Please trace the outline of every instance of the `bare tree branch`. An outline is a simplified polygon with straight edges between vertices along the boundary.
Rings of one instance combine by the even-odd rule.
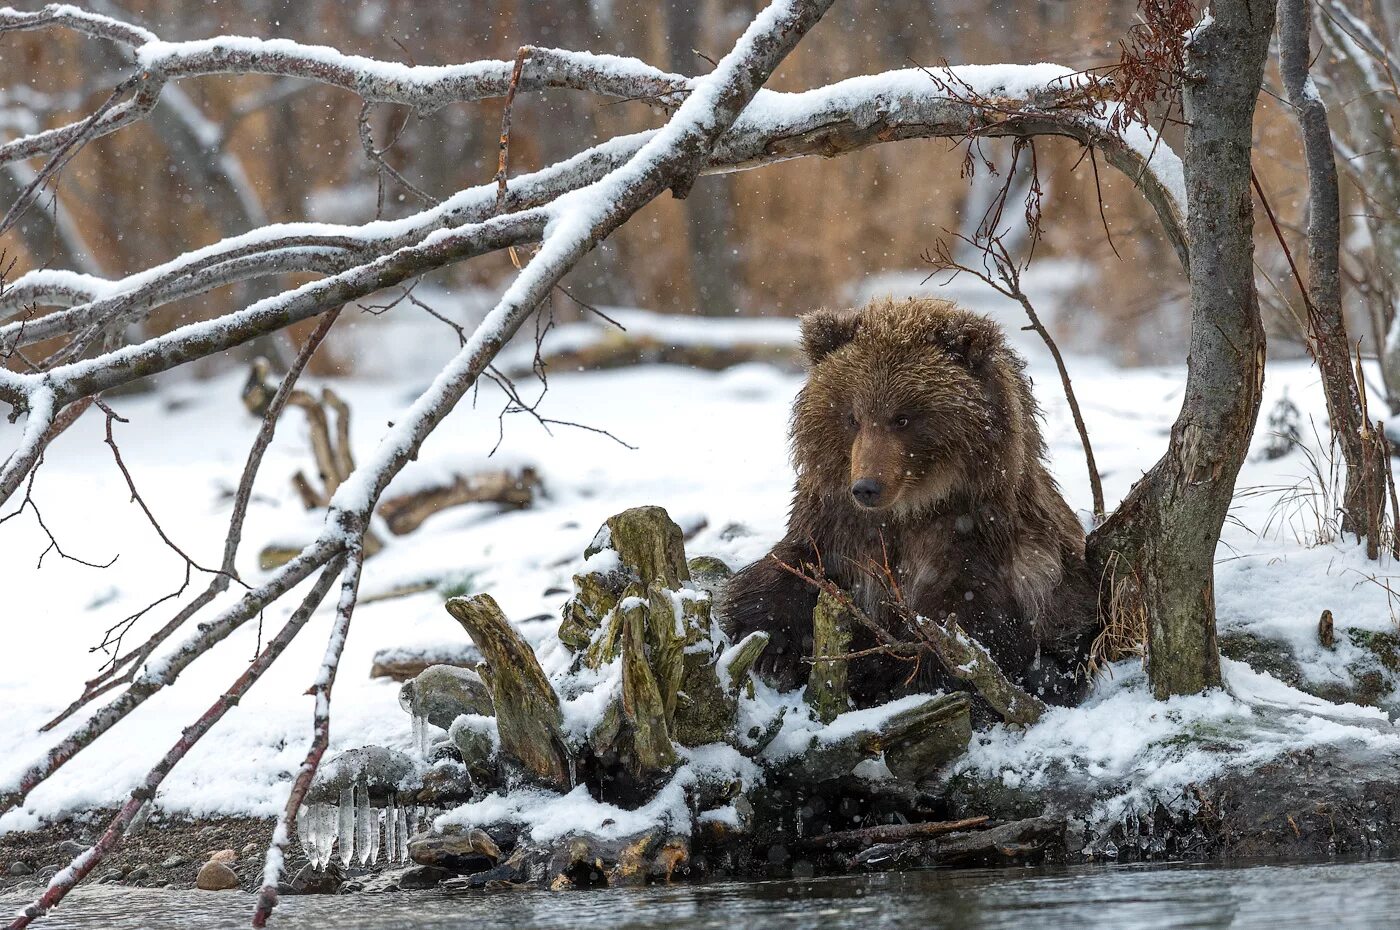
[[[72,860],[69,865],[54,876],[43,894],[23,910],[9,926],[11,930],[21,930],[53,908],[118,845],[125,830],[143,806],[152,800],[163,780],[196,743],[215,726],[228,710],[234,707],[283,652],[314,613],[340,572],[340,559],[329,565],[278,634],[270,640],[259,655],[201,717],[181,734],[179,739],[132,792],[97,842]]]
[[[107,704],[22,773],[14,784],[0,788],[0,814],[13,809],[36,787],[81,751],[140,706],[151,696],[174,682],[189,664],[219,643],[266,607],[344,551],[343,540],[339,545],[317,541],[272,575],[267,582],[247,594],[212,620],[203,624],[179,647],[167,655],[150,662],[125,691]]]
[[[7,8],[0,11],[0,32],[60,27],[132,47],[140,73],[135,97],[105,113],[80,132],[86,121],[16,139],[0,148],[0,163],[51,153],[85,136],[93,138],[113,132],[139,119],[154,107],[168,81],[217,74],[261,74],[304,79],[352,91],[367,101],[403,104],[426,114],[450,103],[504,96],[511,84],[512,61],[480,61],[451,66],[415,66],[345,54],[328,47],[303,45],[292,41],[229,37],[183,42],[164,42],[148,30],[69,6],[52,4],[32,14]],[[520,89],[573,88],[627,100],[648,100],[667,110],[675,110],[693,82],[632,60],[556,49],[537,49],[520,78]]]
[[[716,70],[700,80],[664,130],[657,133],[625,164],[593,184],[542,208],[432,235],[419,246],[404,249],[364,267],[290,292],[209,324],[187,326],[148,344],[110,353],[95,366],[84,361],[47,372],[29,394],[43,398],[42,408],[27,397],[31,418],[25,434],[34,433],[36,420],[52,421],[55,384],[82,396],[104,389],[100,385],[172,367],[209,351],[210,345],[236,345],[249,335],[279,328],[486,247],[502,248],[528,235],[544,236],[543,245],[462,349],[427,390],[391,428],[376,451],[336,490],[320,536],[264,583],[201,628],[172,653],[154,662],[122,693],[20,776],[18,784],[0,799],[0,813],[19,803],[33,788],[159,690],[171,684],[193,660],[216,645],[264,607],[362,538],[378,499],[394,476],[416,455],[421,444],[469,390],[502,347],[575,262],[642,207],[673,186],[687,186],[722,133],[727,130],[772,71],[829,6],[832,0],[776,0],[757,17]],[[4,474],[16,469],[13,458]],[[0,485],[0,500],[9,493]]]
[[[237,577],[236,560],[242,537],[243,526],[252,497],[252,490],[265,453],[271,442],[281,415],[307,363],[328,334],[341,312],[338,308],[327,313],[309,336],[282,381],[264,413],[259,430],[251,446],[235,493],[219,572],[206,589],[139,647],[125,655],[116,654],[104,673],[87,682],[78,699],[40,730],[47,731],[66,719],[98,696],[132,680],[137,670],[164,641],[189,619],[226,590],[231,579]],[[130,669],[126,675],[121,675],[122,669]]]
[[[283,870],[286,850],[290,842],[290,830],[329,743],[331,695],[358,594],[364,556],[362,547],[356,541],[349,549],[335,621],[332,626],[324,658],[314,682],[308,692],[314,698],[313,735],[311,745],[294,781],[285,806],[278,819],[266,856],[263,885],[260,892],[253,922],[254,927],[263,927],[277,903],[277,886]]]
[[[963,138],[971,134],[1020,138],[1057,134],[1095,148],[1136,183],[1157,211],[1170,241],[1184,258],[1186,245],[1179,159],[1142,130],[1118,135],[1107,128],[1108,115],[1085,112],[1082,92],[1052,87],[1020,99],[999,98],[998,110],[991,114],[976,102],[947,97],[919,68],[868,78],[857,78],[803,94],[762,94],[760,116],[741,118],[706,160],[706,172],[743,170],[807,155],[836,155],[883,142],[915,138]],[[498,183],[463,190],[439,206],[399,221],[329,229],[308,224],[283,224],[215,244],[119,282],[106,282],[60,272],[35,271],[18,279],[0,299],[0,314],[38,302],[81,305],[37,319],[0,327],[0,348],[33,344],[93,325],[140,319],[156,307],[249,277],[299,270],[340,272],[422,240],[435,230],[485,221],[502,210],[528,211],[588,185],[636,154],[654,135],[648,132],[614,139],[558,165],[512,180],[504,208],[497,206]],[[0,385],[0,399],[9,399]]]

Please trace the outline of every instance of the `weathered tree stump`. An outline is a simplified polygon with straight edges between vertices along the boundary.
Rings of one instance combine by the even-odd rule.
[[[698,862],[719,859],[738,867],[770,843],[791,844],[831,833],[830,848],[850,845],[839,833],[845,826],[876,830],[869,842],[876,842],[885,817],[925,819],[919,799],[931,779],[965,750],[971,738],[970,699],[966,692],[904,698],[895,706],[852,711],[849,703],[846,662],[858,618],[836,597],[823,595],[816,610],[813,665],[804,705],[761,696],[750,673],[770,638],[760,631],[733,643],[711,612],[728,572],[722,562],[686,559],[681,531],[660,508],[643,506],[610,517],[589,547],[557,635],[572,657],[551,682],[531,650],[488,595],[449,599],[446,610],[462,624],[484,658],[477,674],[457,669],[430,669],[404,689],[410,711],[446,728],[460,762],[433,791],[512,792],[521,780],[563,794],[582,786],[599,801],[638,811],[664,791],[684,802],[659,805],[655,826],[618,839],[602,824],[602,836],[580,831],[543,844],[530,843],[520,821],[471,824],[501,839],[505,853],[492,858],[472,846],[471,833],[414,840],[422,858],[473,874],[465,883],[478,887],[500,882],[562,888],[667,880],[690,865],[693,842]],[[987,653],[955,627],[939,627],[935,635],[994,705],[1021,721],[1033,710],[1012,691],[997,690],[999,669],[980,666]],[[905,823],[908,845],[953,827]],[[881,759],[891,777],[869,781],[858,767]],[[846,813],[800,814],[823,806],[839,806]],[[570,701],[570,731],[564,732],[564,700]]]
[[[850,708],[847,679],[848,662],[842,657],[849,653],[854,631],[855,620],[840,602],[827,593],[822,591],[813,612],[813,664],[809,677],[806,699],[819,720],[828,723]]]
[[[562,737],[562,717],[558,698],[529,646],[514,629],[489,594],[453,598],[446,602],[447,611],[461,623],[485,658],[486,683],[496,714],[503,755],[519,764],[528,779],[564,792],[573,786],[572,759]]]
[[[619,753],[630,773],[641,782],[658,782],[673,771],[677,760],[669,734],[665,701],[647,656],[648,610],[640,598],[631,597],[617,608],[622,621],[620,637],[622,668],[621,710],[624,723],[622,744]]]

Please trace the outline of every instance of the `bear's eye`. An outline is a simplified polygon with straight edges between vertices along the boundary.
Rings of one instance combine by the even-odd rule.
[[[859,425],[858,419],[854,413],[852,411],[846,415],[846,423],[849,428],[854,429],[858,429]]]
[[[901,414],[893,417],[890,422],[891,428],[895,430],[902,430],[907,428],[910,424],[910,418],[906,415]]]

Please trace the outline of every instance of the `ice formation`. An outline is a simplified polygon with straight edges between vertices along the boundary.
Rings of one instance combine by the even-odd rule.
[[[297,816],[297,829],[303,851],[314,868],[323,869],[329,864],[333,855],[338,857],[343,866],[376,864],[381,855],[392,865],[408,862],[408,838],[428,813],[417,806],[406,802],[396,793],[383,802],[374,800],[366,785],[360,784],[344,790],[341,803],[317,802],[303,805]]]
[[[322,869],[330,864],[333,854],[346,869],[355,863],[363,866],[376,864],[381,856],[394,865],[407,861],[408,839],[425,813],[414,804],[421,781],[420,763],[405,754],[375,746],[346,751],[321,768],[298,815],[296,825],[301,845],[313,868]]]

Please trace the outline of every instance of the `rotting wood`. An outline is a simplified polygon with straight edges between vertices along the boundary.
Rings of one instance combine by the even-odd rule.
[[[788,776],[806,783],[815,783],[844,776],[863,760],[876,758],[888,749],[914,742],[923,743],[928,757],[938,756],[946,761],[965,753],[970,737],[970,698],[966,693],[957,693],[934,695],[910,708],[886,718],[872,725],[829,740],[813,737],[811,745],[791,762],[787,769]],[[931,768],[927,774],[936,774]]]
[[[562,716],[558,698],[538,662],[533,651],[509,622],[491,595],[452,598],[446,602],[446,610],[462,624],[484,657],[490,673],[486,681],[496,713],[503,755],[519,764],[528,778],[548,787],[567,792],[573,784],[572,762],[562,736]]]
[[[854,619],[841,602],[824,591],[819,597],[813,613],[813,645],[812,664],[805,698],[819,720],[829,723],[850,707],[847,683],[848,663],[844,656],[849,652],[854,632]]]

